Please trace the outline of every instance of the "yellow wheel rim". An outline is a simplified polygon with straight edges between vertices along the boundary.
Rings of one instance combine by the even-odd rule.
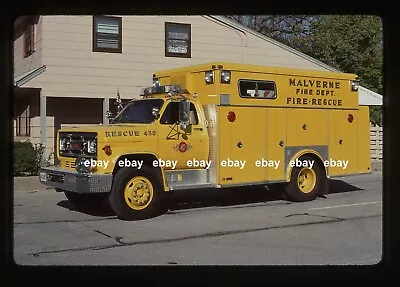
[[[298,186],[301,192],[306,193],[310,193],[314,188],[316,184],[316,174],[314,170],[309,168],[305,168],[301,169],[298,175],[298,181],[297,179]]]
[[[142,176],[137,176],[133,178],[126,184],[124,192],[124,197],[126,202],[129,207],[135,210],[142,210],[146,208],[151,202],[153,198],[154,193],[154,189],[152,183],[146,178]]]

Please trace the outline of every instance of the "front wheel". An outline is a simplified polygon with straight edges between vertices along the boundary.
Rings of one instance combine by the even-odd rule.
[[[285,192],[289,200],[293,201],[302,202],[314,200],[319,194],[325,194],[327,186],[327,179],[325,173],[323,169],[319,163],[309,156],[301,156],[300,161],[314,162],[312,168],[306,167],[293,167],[291,174],[291,179],[286,187]]]
[[[116,173],[109,200],[110,206],[117,215],[119,217],[126,220],[135,220],[149,218],[155,216],[160,211],[161,193],[161,180],[159,179],[151,168],[144,166],[140,169],[128,168],[122,168]]]

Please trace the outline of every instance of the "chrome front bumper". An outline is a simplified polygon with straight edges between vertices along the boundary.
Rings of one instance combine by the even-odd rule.
[[[54,188],[78,193],[95,193],[110,192],[112,184],[113,174],[81,174],[76,171],[68,170],[61,168],[57,166],[39,168],[39,179],[42,184],[50,186]]]

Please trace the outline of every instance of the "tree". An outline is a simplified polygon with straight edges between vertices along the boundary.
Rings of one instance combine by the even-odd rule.
[[[310,32],[310,28],[313,22],[318,20],[318,17],[310,15],[233,15],[229,16],[226,16],[258,32],[282,43],[303,52],[311,48],[309,45],[311,36]]]
[[[353,73],[357,74],[360,79],[360,85],[381,94],[383,93],[383,80],[382,71],[383,53],[382,30],[382,24],[380,18],[375,16],[351,15],[330,15],[320,17],[318,21],[313,22],[310,29],[312,37],[311,43],[312,49],[307,53],[311,56],[319,60],[344,72]],[[381,107],[370,107],[371,122],[381,124],[382,116]]]
[[[327,64],[337,68],[342,71],[357,74],[360,78],[360,84],[378,93],[382,93],[382,58],[383,54],[382,37],[382,25],[380,19],[374,16],[358,16],[353,15],[345,16],[341,15],[337,16],[330,15],[321,17],[319,21],[313,23],[311,28],[312,36],[312,56]]]

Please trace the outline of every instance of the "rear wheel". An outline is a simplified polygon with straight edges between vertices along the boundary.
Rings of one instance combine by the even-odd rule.
[[[314,161],[312,168],[306,167],[293,167],[291,174],[291,179],[285,190],[285,195],[286,193],[288,199],[293,201],[302,202],[314,200],[319,194],[325,194],[327,186],[327,179],[324,171],[320,164],[311,157],[309,156],[303,156],[298,160],[305,161]]]
[[[122,168],[116,173],[109,200],[110,205],[114,212],[121,218],[127,220],[135,220],[149,218],[155,216],[160,212],[161,194],[161,181],[151,168],[144,166],[140,169],[128,168]]]

